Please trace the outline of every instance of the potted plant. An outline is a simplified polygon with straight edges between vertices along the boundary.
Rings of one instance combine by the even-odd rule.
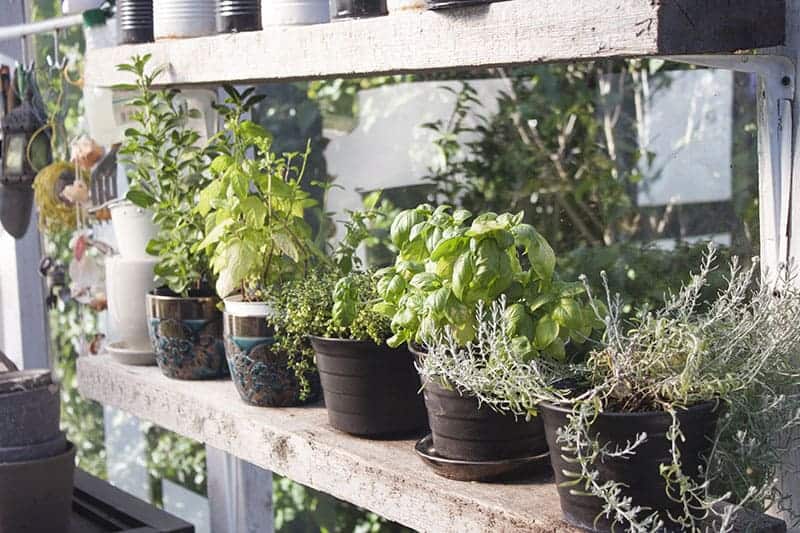
[[[332,18],[338,20],[342,20],[360,18],[366,18],[387,15],[388,13],[386,4],[387,0],[333,0]]]
[[[314,401],[319,393],[318,375],[312,360],[306,360],[304,353],[279,351],[274,346],[274,333],[266,320],[272,313],[268,297],[291,279],[304,277],[314,260],[324,257],[312,237],[310,225],[303,218],[306,210],[317,204],[301,186],[310,145],[304,154],[294,153],[279,156],[271,152],[272,137],[265,129],[249,120],[242,120],[242,115],[264,97],[252,95],[253,89],[238,92],[234,87],[226,86],[226,105],[218,108],[224,118],[228,140],[211,164],[211,171],[215,178],[201,193],[196,212],[206,220],[207,235],[194,249],[208,251],[214,273],[218,276],[216,286],[218,295],[224,299],[224,332],[226,353],[234,382],[244,401],[258,406],[289,406]],[[251,149],[255,157],[247,156]]]
[[[135,205],[152,211],[157,233],[147,244],[147,252],[159,259],[154,268],[157,289],[146,296],[150,336],[158,365],[166,376],[179,379],[209,379],[228,375],[222,342],[222,319],[211,285],[213,279],[208,257],[196,245],[205,237],[204,220],[194,209],[198,201],[200,190],[212,179],[204,173],[209,159],[207,154],[214,147],[198,148],[199,134],[185,125],[197,112],[188,108],[174,89],[153,91],[152,84],[163,68],[146,71],[150,55],[134,57],[131,63],[118,66],[120,70],[136,75],[136,84],[117,87],[138,92],[131,104],[135,110],[132,117],[137,127],[127,129],[120,153],[128,165],[130,185],[126,198]]]
[[[554,273],[556,258],[547,241],[531,226],[522,222],[522,215],[486,213],[474,218],[468,211],[423,205],[398,214],[391,226],[390,238],[399,251],[395,264],[378,272],[378,291],[383,300],[376,308],[391,318],[392,337],[387,342],[392,347],[406,342],[416,344],[424,379],[424,391],[435,450],[445,458],[476,461],[511,459],[525,450],[530,454],[546,451],[540,418],[519,419],[512,413],[497,412],[481,404],[475,393],[430,370],[435,367],[433,360],[459,347],[469,347],[483,326],[479,309],[504,298],[505,328],[514,357],[523,361],[540,358],[564,361],[567,343],[581,345],[590,335],[597,322],[581,298],[584,290],[580,283],[569,283],[558,280]],[[420,347],[433,346],[442,334],[448,337],[447,349],[425,353]],[[498,434],[506,444],[497,447]]]
[[[598,310],[608,323],[603,343],[590,354],[584,370],[573,375],[573,385],[557,400],[542,403],[542,411],[562,508],[568,522],[596,531],[728,530],[737,510],[744,506],[761,510],[782,499],[775,479],[783,452],[795,446],[800,404],[797,394],[800,378],[796,357],[800,346],[800,295],[789,272],[783,270],[773,279],[759,282],[757,261],[748,269],[733,260],[726,285],[711,303],[700,298],[716,260],[711,247],[699,271],[677,292],[667,296],[664,308],[639,314],[631,324],[620,319],[621,302],[608,294],[608,310]]]
[[[58,384],[52,382],[50,370],[20,370],[0,351],[0,472],[0,531],[39,531],[68,532],[72,498],[75,448],[59,428],[60,405]]]
[[[375,279],[370,272],[363,271],[355,249],[370,235],[366,223],[375,212],[351,212],[346,234],[333,255],[333,265],[320,266],[313,275],[291,282],[275,299],[272,323],[275,327],[279,346],[286,351],[305,351],[307,360],[312,361],[315,354],[330,424],[336,429],[355,435],[381,437],[409,434],[428,427],[424,404],[418,393],[420,381],[414,366],[414,358],[406,347],[391,348],[384,343],[391,335],[389,319],[372,308],[378,299]],[[375,194],[368,207],[372,208],[377,198]]]
[[[153,31],[155,40],[198,37],[215,33],[216,27],[216,0],[153,0]]]

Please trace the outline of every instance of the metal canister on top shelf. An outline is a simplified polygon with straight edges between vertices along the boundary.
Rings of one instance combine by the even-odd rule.
[[[118,0],[117,6],[118,38],[120,44],[132,44],[152,42],[154,38],[153,29],[153,0]]]
[[[217,9],[217,31],[220,33],[231,33],[251,31],[257,31],[262,29],[261,8],[261,0],[218,0]]]
[[[381,16],[388,14],[386,0],[334,0],[333,19],[342,19],[363,18]]]

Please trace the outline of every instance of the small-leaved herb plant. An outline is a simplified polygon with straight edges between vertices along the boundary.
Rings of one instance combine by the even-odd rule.
[[[210,288],[212,277],[208,256],[196,246],[204,237],[204,220],[194,209],[201,190],[212,180],[206,171],[214,145],[198,148],[199,134],[187,126],[188,120],[199,116],[198,111],[189,108],[177,89],[154,90],[153,84],[165,67],[148,68],[151,55],[134,56],[130,63],[118,65],[117,70],[131,73],[137,78],[135,83],[114,86],[119,90],[134,91],[138,94],[129,103],[136,109],[131,117],[136,126],[126,129],[120,152],[122,162],[127,165],[130,187],[126,197],[136,205],[154,211],[153,219],[158,228],[157,235],[147,244],[147,252],[159,258],[154,271],[159,285],[164,285],[177,294],[185,296],[192,291],[207,292]]]
[[[727,284],[711,303],[701,298],[715,268],[715,250],[711,245],[699,270],[677,293],[666,295],[664,307],[641,314],[632,322],[623,319],[620,297],[612,297],[606,283],[608,307],[596,312],[605,318],[607,327],[602,345],[590,353],[585,370],[573,377],[585,384],[584,392],[561,398],[558,402],[571,408],[567,425],[559,430],[557,440],[565,454],[576,457],[568,474],[576,491],[603,499],[606,519],[625,531],[660,531],[665,527],[659,514],[637,504],[620,483],[604,478],[599,467],[606,457],[633,457],[641,446],[651,438],[667,438],[673,453],[659,468],[670,498],[677,502],[684,513],[669,518],[686,531],[703,531],[713,520],[716,531],[730,530],[735,512],[743,506],[763,511],[774,504],[780,508],[786,496],[782,494],[777,479],[778,469],[790,450],[797,448],[800,425],[800,372],[800,294],[795,273],[786,268],[760,281],[757,260],[746,269],[733,257],[727,276]],[[703,472],[685,472],[677,443],[684,439],[678,416],[679,411],[706,402],[719,402],[724,406]],[[664,412],[671,415],[672,425],[663,437],[640,434],[634,442],[601,444],[590,428],[599,413],[608,411],[617,413]],[[733,505],[718,506],[723,500]]]
[[[557,360],[565,360],[567,343],[583,344],[600,322],[587,304],[583,284],[559,280],[555,274],[556,257],[547,240],[530,225],[522,222],[523,214],[485,213],[473,218],[469,211],[443,206],[435,207],[424,204],[398,214],[391,227],[390,238],[399,251],[394,265],[378,271],[378,291],[383,300],[376,308],[390,318],[393,335],[387,343],[393,347],[408,342],[424,344],[442,334],[448,328],[454,340],[462,347],[474,339],[478,328],[476,313],[479,303],[489,306],[503,295],[506,299],[505,322],[516,353],[527,360],[542,354]]]
[[[279,293],[274,294],[271,303],[275,311],[269,321],[274,326],[278,345],[282,349],[288,352],[303,353],[306,360],[313,360],[314,352],[308,339],[308,335],[357,341],[372,341],[381,346],[391,336],[390,319],[375,310],[375,306],[380,300],[377,291],[377,283],[372,273],[362,269],[362,263],[357,253],[360,244],[370,236],[368,222],[375,217],[374,202],[366,205],[368,211],[349,212],[349,220],[345,223],[346,235],[331,254],[332,261],[319,264],[312,274],[303,279],[292,280],[284,285]]]
[[[223,298],[239,292],[245,301],[264,301],[270,292],[289,280],[303,277],[311,262],[322,255],[313,238],[311,228],[304,218],[307,209],[314,207],[318,203],[301,187],[310,147],[303,153],[276,154],[271,151],[272,137],[261,125],[242,118],[263,96],[253,95],[253,88],[240,92],[230,86],[225,86],[225,104],[217,107],[225,123],[218,155],[211,163],[210,170],[215,179],[201,192],[196,212],[205,219],[205,238],[195,247],[210,254],[213,271],[218,277],[216,287],[218,295]]]

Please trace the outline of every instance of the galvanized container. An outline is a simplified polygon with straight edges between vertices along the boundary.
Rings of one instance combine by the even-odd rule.
[[[153,29],[153,0],[117,0],[117,7],[118,40],[120,44],[131,44],[152,42],[154,38]]]
[[[286,25],[305,25],[325,23],[329,22],[331,17],[329,0],[262,0],[261,9],[263,26]]]
[[[197,37],[214,34],[216,30],[216,0],[153,0],[154,36],[156,40]]]
[[[217,29],[219,33],[231,33],[251,31],[257,31],[262,29],[261,10],[261,0],[218,0],[217,15]]]

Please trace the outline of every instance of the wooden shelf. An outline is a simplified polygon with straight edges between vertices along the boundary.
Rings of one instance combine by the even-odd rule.
[[[785,0],[514,0],[482,6],[435,12],[422,12],[301,27],[271,27],[259,32],[241,33],[93,50],[87,53],[85,80],[90,85],[105,86],[132,81],[129,74],[117,72],[115,66],[136,54],[152,53],[156,64],[171,65],[160,81],[166,85],[215,85],[223,82],[238,83],[370,75],[592,59],[691,54],[727,53],[784,44],[785,34]]]
[[[181,434],[208,444],[252,463],[421,531],[454,532],[502,531],[507,532],[566,532],[575,530],[563,522],[555,486],[546,478],[506,485],[450,481],[433,474],[414,453],[414,440],[392,441],[372,441],[353,437],[333,430],[328,424],[325,409],[319,406],[280,409],[258,408],[244,404],[230,381],[190,382],[167,379],[157,368],[122,366],[104,355],[78,359],[79,390],[83,396],[120,409]]]

